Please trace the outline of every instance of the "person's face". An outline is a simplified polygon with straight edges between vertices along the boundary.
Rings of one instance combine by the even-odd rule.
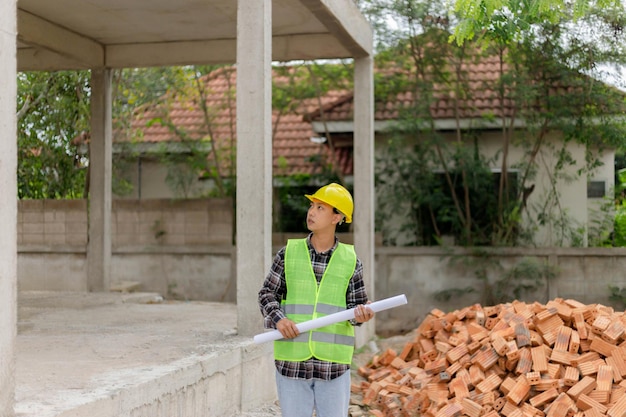
[[[307,213],[307,226],[310,231],[316,231],[323,230],[327,228],[334,228],[337,223],[342,219],[342,215],[334,212],[333,208],[329,205],[318,200],[312,200]]]

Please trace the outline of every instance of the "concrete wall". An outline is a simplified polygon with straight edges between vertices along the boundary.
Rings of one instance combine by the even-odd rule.
[[[477,278],[475,274],[478,265],[487,261],[485,257],[473,255],[470,250],[457,248],[453,250],[442,248],[408,248],[376,247],[376,295],[381,298],[403,293],[407,295],[408,305],[377,314],[377,332],[381,334],[407,331],[416,327],[433,308],[449,311],[478,303],[484,304],[483,280]],[[535,260],[539,263],[552,266],[557,275],[551,279],[542,279],[534,292],[521,294],[519,300],[544,303],[555,298],[574,299],[586,304],[603,304],[623,311],[624,306],[615,304],[609,300],[610,293],[609,286],[625,287],[624,272],[626,268],[626,248],[499,248],[488,250],[491,255],[488,260],[494,266],[489,269],[488,280],[492,284],[501,278],[524,258]],[[433,294],[444,290],[469,288],[474,288],[475,292],[454,296],[448,302],[436,301]],[[496,263],[502,267],[495,267]]]
[[[194,245],[223,245],[232,243],[232,205],[229,199],[201,199],[187,200],[149,199],[147,200],[114,200],[112,206],[112,247],[117,248],[151,245]],[[50,246],[83,247],[87,242],[88,221],[86,200],[20,200],[18,204],[18,245],[30,247],[39,246]]]
[[[173,202],[156,200],[143,202],[131,201],[115,202],[113,216],[114,238],[111,270],[113,282],[132,281],[141,283],[140,290],[158,292],[168,298],[234,302],[236,297],[236,251],[230,240],[230,212],[225,201],[210,203],[206,200]],[[380,299],[403,293],[409,298],[409,305],[378,314],[377,333],[390,333],[413,329],[433,309],[452,310],[476,303],[484,303],[483,281],[476,278],[474,270],[486,258],[473,255],[470,250],[435,247],[382,247],[381,240],[377,235],[375,266],[365,264],[365,268],[376,267],[375,295]],[[80,237],[78,231],[86,232],[85,217],[79,202],[47,202],[21,201],[19,217],[18,289],[23,290],[56,290],[85,291],[87,279],[85,245],[86,237]],[[489,280],[494,283],[522,259],[530,258],[555,267],[556,277],[549,281],[543,280],[535,292],[521,297],[525,301],[545,302],[556,297],[572,298],[584,303],[611,305],[609,285],[623,286],[626,264],[626,248],[491,248],[489,260],[502,266],[489,268]],[[457,296],[447,302],[436,301],[434,295],[437,291],[474,287],[477,292]],[[274,234],[273,253],[292,235]],[[260,286],[267,272],[260,270],[254,280]],[[352,235],[339,237],[343,242],[352,243]]]
[[[115,200],[112,207],[112,252],[111,278],[113,285],[126,280],[141,283],[141,290],[158,292],[168,297],[182,299],[200,299],[214,301],[235,301],[234,250],[232,243],[232,208],[229,200],[213,199],[194,200]],[[87,206],[85,200],[21,200],[18,209],[18,289],[23,290],[48,290],[87,291],[86,245],[87,241]]]
[[[141,157],[127,162],[123,170],[122,176],[132,185],[132,189],[129,194],[121,195],[116,195],[115,198],[124,199],[156,199],[189,198],[195,198],[208,195],[213,187],[213,181],[207,180],[199,179],[197,173],[194,173],[184,180],[183,173],[188,167],[182,164],[177,167],[175,166],[168,167],[164,163],[152,158]],[[167,184],[168,169],[172,169],[175,173],[174,174],[184,186],[179,185],[178,189],[184,189],[185,191],[173,192],[172,187]]]

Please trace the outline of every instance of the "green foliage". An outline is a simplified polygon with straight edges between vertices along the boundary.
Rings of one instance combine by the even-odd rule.
[[[352,66],[344,62],[333,64],[327,64],[309,61],[285,66],[277,65],[273,66],[272,109],[282,115],[288,113],[297,112],[302,105],[303,101],[310,100],[314,105],[330,90],[348,91],[352,89]]]
[[[589,230],[587,231],[589,247],[610,247],[615,246],[612,235],[614,231],[614,215],[613,213],[615,205],[614,200],[607,197],[602,200],[600,207],[596,210],[591,209],[590,212]]]
[[[499,175],[494,175],[489,168],[491,163],[473,149],[460,146],[448,147],[442,142],[434,146],[425,135],[416,133],[417,139],[407,146],[407,142],[398,137],[389,141],[387,146],[377,159],[376,168],[376,179],[377,199],[379,212],[389,214],[377,217],[377,230],[390,230],[389,236],[395,234],[389,229],[396,226],[401,234],[405,234],[404,245],[437,245],[447,236],[454,236],[458,245],[513,245],[517,236],[515,229],[520,227],[521,218],[516,214],[520,207],[512,203],[502,214],[498,210],[498,193]],[[434,147],[441,148],[449,164],[441,165]],[[434,134],[433,141],[441,140]],[[513,177],[511,187],[516,187]],[[468,217],[472,223],[468,228]],[[395,241],[385,244],[399,244]]]
[[[622,308],[626,307],[626,288],[622,287],[615,286],[609,285],[609,292],[610,290],[609,300],[619,304]]]
[[[618,181],[616,188],[619,192],[617,200],[618,201],[614,220],[614,245],[620,247],[626,247],[626,196],[624,195],[626,188],[626,168],[623,168],[618,170],[616,174]]]
[[[130,116],[138,107],[154,102],[164,95],[170,89],[181,89],[189,78],[189,70],[195,67],[150,67],[148,68],[134,68],[115,70],[113,75],[114,91],[114,120],[116,129],[129,128],[128,123],[132,120]]]
[[[616,187],[615,191],[617,196],[619,196],[626,191],[626,175],[623,170],[626,169],[626,145],[616,151],[615,158],[615,181]]]
[[[71,141],[82,132],[88,130],[89,122],[89,85],[90,75],[88,71],[62,71],[53,73],[41,72],[29,72],[19,73],[17,78],[18,86],[17,108],[18,130],[18,197],[39,199],[82,198],[85,194],[85,181],[88,157]]]
[[[218,127],[222,127],[217,119],[224,109],[232,109],[234,105],[234,85],[229,86],[218,104],[208,105],[208,97],[212,92],[208,91],[206,75],[212,73],[230,83],[232,68],[218,73],[222,66],[186,66],[145,70],[145,78],[140,77],[144,70],[135,70],[122,74],[119,91],[129,104],[124,119],[129,127],[135,111],[142,106],[155,110],[157,115],[147,122],[146,127],[157,125],[166,127],[171,132],[172,140],[160,145],[150,156],[157,159],[167,168],[166,183],[178,198],[192,198],[206,193],[197,185],[200,178],[211,183],[209,194],[216,197],[234,197],[235,160],[236,152],[233,129],[232,140],[214,141],[214,132]],[[199,128],[192,130],[174,123],[171,118],[173,111],[180,106],[200,110],[203,123]],[[134,137],[142,132],[143,127],[133,129],[126,129],[126,137]],[[136,89],[124,88],[128,84],[136,86]],[[235,123],[234,119],[229,122],[232,130]],[[131,91],[144,91],[140,94],[135,94]]]
[[[454,297],[470,293],[480,293],[480,303],[484,305],[494,305],[520,299],[527,294],[532,294],[556,276],[557,271],[556,267],[532,257],[524,257],[508,269],[502,266],[501,262],[484,250],[480,249],[473,249],[470,255],[450,255],[449,259],[451,265],[461,264],[464,269],[472,270],[475,276],[481,283],[481,288],[470,286],[460,289],[449,289],[437,292],[432,296],[439,301],[448,301]]]
[[[285,114],[300,114],[304,119],[315,118],[322,124],[324,129],[323,133],[328,148],[329,161],[326,157],[326,147],[320,147],[320,154],[316,155],[308,161],[314,164],[313,173],[324,175],[327,171],[339,180],[340,184],[344,182],[343,174],[335,158],[335,138],[328,128],[324,107],[325,103],[322,99],[330,91],[352,91],[353,65],[343,62],[328,64],[313,62],[303,62],[297,65],[282,66],[278,65],[273,67],[272,106],[275,128]],[[283,176],[289,167],[285,164],[280,164],[279,172],[274,173],[278,176]],[[314,115],[306,114],[312,108],[318,109]]]
[[[616,209],[614,231],[615,235],[614,240],[614,246],[621,247],[626,247],[626,200]]]
[[[503,245],[534,244],[534,233],[540,228],[552,227],[556,234],[555,244],[583,245],[586,229],[573,221],[563,203],[561,193],[563,185],[592,175],[603,163],[597,156],[607,149],[622,146],[626,125],[614,115],[623,113],[624,101],[622,93],[587,75],[601,62],[624,62],[624,44],[611,35],[623,20],[624,13],[614,13],[612,26],[607,12],[591,7],[579,16],[579,24],[595,24],[600,41],[596,43],[583,36],[572,36],[567,13],[540,2],[518,4],[508,13],[501,12],[512,3],[504,1],[476,2],[470,0],[457,2],[457,15],[434,1],[387,2],[371,0],[360,2],[361,8],[379,20],[396,22],[398,30],[384,37],[377,58],[376,99],[396,101],[400,97],[416,97],[398,109],[398,123],[387,132],[389,148],[377,161],[377,229],[382,230],[386,244],[428,245],[441,243],[451,234],[460,245]],[[476,132],[460,127],[474,102],[473,92],[484,95],[483,90],[501,105],[493,115],[483,115],[483,121],[473,120]],[[465,63],[478,61],[497,58],[495,79],[484,79],[481,89],[469,84]],[[483,153],[480,134],[482,123],[499,123],[501,149],[487,158],[473,154]],[[453,129],[446,135],[436,127],[437,109],[443,99],[453,103]],[[606,242],[606,218],[593,225],[594,242]],[[572,153],[573,144],[581,145],[586,149],[585,160],[577,160]],[[462,43],[449,43],[449,33],[466,30]],[[512,149],[523,151],[523,158],[510,165]],[[548,186],[544,191],[535,191],[536,183],[546,179]],[[563,144],[556,145],[553,140],[556,132],[562,132]],[[464,17],[473,13],[483,19],[472,22]],[[514,128],[517,121],[523,121],[525,129]],[[493,176],[499,178],[494,189]],[[474,33],[481,35],[471,41]]]
[[[564,20],[572,20],[578,23],[594,11],[601,10],[624,10],[620,0],[576,0],[572,3],[564,0],[538,0],[530,2],[521,2],[517,0],[456,0],[454,8],[459,17],[460,21],[456,27],[453,39],[460,44],[486,32],[503,27],[507,27],[506,31],[517,37],[526,31],[530,25],[548,22],[554,24]]]
[[[306,218],[310,203],[304,194],[312,194],[321,186],[331,182],[339,182],[338,178],[331,173],[324,173],[326,174],[312,175],[304,174],[291,176],[282,180],[279,187],[275,187],[276,193],[275,197],[280,204],[274,204],[274,231],[290,233],[308,233],[308,229],[306,223]],[[337,232],[340,233],[349,231],[350,225],[345,223],[337,227]]]
[[[26,72],[18,74],[17,118],[18,122],[18,198],[85,198],[88,187],[86,183],[89,157],[87,142],[72,141],[90,130],[90,71],[60,71],[56,72]],[[113,116],[115,135],[129,130],[130,114],[138,107],[160,96],[168,86],[180,84],[182,70],[177,67],[162,68],[130,69],[113,71]],[[113,158],[113,189],[118,196],[132,192],[132,185],[125,176],[135,155],[126,151],[122,156]]]

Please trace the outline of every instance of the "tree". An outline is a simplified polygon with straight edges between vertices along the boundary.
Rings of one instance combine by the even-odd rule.
[[[353,89],[353,64],[341,61],[330,63],[305,61],[286,65],[278,65],[273,68],[272,103],[274,119],[273,137],[282,118],[288,114],[299,114],[306,118],[314,118],[320,121],[324,128],[323,135],[327,146],[320,146],[318,154],[310,157],[309,162],[314,164],[313,173],[301,173],[286,175],[281,168],[274,175],[275,179],[280,185],[275,188],[275,198],[278,202],[274,207],[274,229],[283,232],[307,233],[305,218],[310,203],[301,197],[305,194],[311,194],[321,185],[333,182],[345,183],[344,174],[336,158],[336,150],[335,135],[330,132],[325,107],[329,98],[326,94],[330,91],[346,93]],[[347,232],[350,226],[345,224],[338,226],[338,232]],[[311,109],[315,109],[315,114],[306,114]]]
[[[448,42],[458,19],[447,14],[439,2],[419,2],[407,0],[387,3],[375,2],[377,16],[396,16],[399,37],[392,46],[381,49],[377,57],[377,64],[384,80],[377,84],[377,97],[395,97],[400,93],[410,92],[413,98],[412,105],[399,110],[398,125],[390,134],[391,146],[384,162],[378,163],[377,191],[387,213],[397,211],[403,202],[411,203],[400,229],[412,230],[411,244],[433,244],[451,232],[462,245],[512,245],[531,239],[536,224],[552,223],[559,232],[559,241],[579,244],[579,225],[573,225],[560,201],[559,184],[571,179],[571,169],[577,162],[570,152],[569,144],[578,143],[588,150],[584,167],[575,176],[593,172],[599,162],[591,150],[620,145],[626,130],[623,123],[609,118],[622,111],[623,98],[613,89],[587,75],[598,62],[617,62],[621,56],[604,45],[570,38],[566,22],[534,24],[521,33],[503,20],[494,19],[480,38],[460,44]],[[499,101],[501,149],[497,180],[494,185],[494,160],[486,159],[479,151],[477,131],[460,128],[462,115],[477,89],[469,84],[467,65],[486,59],[496,61],[497,75],[493,80],[485,80],[482,89],[493,92],[489,99]],[[552,186],[539,205],[527,205],[540,164],[541,152],[549,152],[556,157],[553,167],[542,167],[550,177]],[[452,100],[455,124],[451,140],[446,140],[433,123],[438,100]],[[525,158],[515,166],[509,166],[509,148],[514,145],[524,150]],[[563,144],[551,149],[546,137],[555,130],[563,133]],[[612,41],[611,26],[596,25]],[[523,120],[526,126],[523,130],[515,128],[516,120]],[[408,137],[414,152],[406,153]],[[399,220],[382,214],[382,220]],[[483,124],[490,120],[483,114]],[[444,10],[444,16],[435,14]]]
[[[275,136],[276,129],[285,114],[300,114],[304,117],[310,117],[305,114],[308,108],[315,108],[317,117],[324,127],[323,134],[329,149],[329,158],[324,154],[318,155],[314,161],[318,166],[316,171],[321,175],[320,182],[323,183],[331,177],[336,181],[344,183],[343,173],[337,163],[336,158],[334,137],[328,129],[324,98],[329,91],[347,92],[352,90],[353,66],[344,62],[334,63],[323,63],[311,61],[277,66],[273,67],[272,94],[272,107],[275,118],[272,137]],[[310,184],[315,187],[320,184]]]
[[[455,0],[454,8],[459,20],[454,31],[454,38],[460,44],[495,28],[504,28],[513,38],[531,28],[532,25],[540,25],[545,23],[558,24],[564,21],[571,21],[584,22],[591,16],[600,16],[618,32],[622,32],[624,22],[623,17],[624,9],[620,0],[576,0],[572,1],[556,0],[536,0],[528,2],[516,0]]]
[[[179,68],[169,88],[159,96],[134,108],[129,107],[127,121],[118,127],[126,132],[123,136],[130,139],[131,146],[135,135],[140,142],[145,130],[155,126],[165,126],[170,133],[171,140],[159,147],[153,156],[168,167],[167,183],[182,199],[199,195],[191,188],[200,175],[216,184],[210,196],[234,197],[236,149],[235,134],[235,66],[220,67],[189,67]],[[286,115],[298,114],[304,117],[309,109],[318,109],[316,116],[326,126],[323,98],[329,90],[350,91],[352,66],[341,62],[326,65],[309,61],[274,66],[272,103],[273,109],[273,133]],[[277,181],[286,187],[319,187],[319,182],[329,180],[344,182],[335,160],[334,141],[330,132],[325,128],[325,136],[329,151],[320,146],[320,154],[313,157],[309,162],[315,164],[315,173],[292,178],[287,178],[280,168],[276,174]],[[182,123],[174,115],[183,109],[187,116],[192,115],[195,121],[189,124]],[[293,215],[301,225],[306,207],[301,211],[299,206]],[[291,228],[291,222],[276,224],[282,230]],[[135,157],[130,146],[127,153],[131,159]],[[282,191],[279,197],[289,198]],[[290,206],[284,205],[285,210],[289,211]],[[127,87],[119,91],[129,92]],[[275,217],[284,220],[286,216]]]
[[[85,180],[88,162],[84,154],[72,140],[89,127],[89,71],[63,71],[54,73],[40,72],[26,72],[18,74],[17,120],[18,124],[18,198],[82,198],[85,194]]]
[[[90,127],[90,71],[60,71],[56,72],[24,72],[18,74],[17,118],[18,122],[18,198],[85,198],[88,192],[88,134]],[[168,68],[114,70],[113,82],[115,87],[113,105],[115,131],[123,130],[128,117],[124,117],[136,107],[161,95],[175,79]],[[123,187],[119,175],[114,175],[114,187]],[[114,159],[114,170],[124,161]]]

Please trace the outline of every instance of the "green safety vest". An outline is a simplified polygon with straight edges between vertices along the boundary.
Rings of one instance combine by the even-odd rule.
[[[332,255],[319,285],[314,274],[306,239],[290,239],[287,243],[285,254],[285,275],[287,290],[286,299],[282,301],[282,307],[287,317],[297,324],[341,311],[346,310],[346,294],[349,282],[354,273],[356,265],[356,254],[352,245],[339,243]],[[313,357],[326,361],[350,365],[354,349],[354,328],[347,320],[303,333],[292,339],[281,339],[274,342],[274,355],[276,360],[295,361],[304,361]]]

